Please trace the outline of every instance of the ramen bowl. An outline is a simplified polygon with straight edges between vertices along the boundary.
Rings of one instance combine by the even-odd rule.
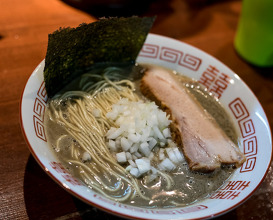
[[[230,211],[241,204],[249,198],[259,186],[265,177],[269,167],[272,155],[272,139],[269,124],[263,109],[255,96],[239,76],[222,63],[206,53],[185,43],[169,38],[153,34],[149,34],[144,45],[137,58],[137,62],[153,64],[169,68],[196,80],[201,84],[206,87],[209,92],[219,99],[229,115],[240,137],[240,150],[244,153],[246,160],[219,189],[206,198],[185,207],[167,208],[158,209],[138,207],[116,202],[105,197],[99,193],[95,192],[69,173],[58,159],[49,145],[44,123],[44,114],[48,99],[43,78],[44,61],[41,62],[31,75],[28,80],[22,95],[20,110],[21,122],[22,130],[31,152],[44,171],[62,187],[70,193],[88,204],[96,207],[113,214],[127,218],[136,219],[202,219],[214,217]]]

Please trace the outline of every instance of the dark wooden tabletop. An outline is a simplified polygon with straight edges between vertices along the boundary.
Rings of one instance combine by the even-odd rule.
[[[66,26],[76,27],[79,23],[96,21],[97,16],[116,15],[110,8],[104,10],[101,4],[99,10],[92,10],[93,5],[89,4],[86,9],[89,13],[74,8],[59,0],[10,0],[6,1],[2,0],[0,4],[0,90],[0,199],[0,219],[57,219],[61,220],[74,219],[120,219],[111,215],[85,204],[68,193],[53,181],[39,166],[31,155],[20,128],[19,111],[20,98],[27,80],[36,66],[44,59],[46,51],[48,34],[61,27]],[[185,42],[197,47],[214,56],[228,66],[244,80],[257,96],[267,115],[271,127],[273,127],[273,70],[255,67],[249,64],[239,57],[234,48],[234,38],[241,9],[241,1],[215,0],[153,0],[145,2],[145,7],[141,5],[141,10],[130,11],[130,8],[124,8],[127,14],[133,13],[143,15],[157,15],[157,19],[151,32],[174,38]],[[217,219],[273,219],[273,173],[272,163],[268,175],[253,196],[241,206]],[[70,0],[69,3],[77,7],[81,7],[77,1]],[[100,1],[106,4],[111,1]]]

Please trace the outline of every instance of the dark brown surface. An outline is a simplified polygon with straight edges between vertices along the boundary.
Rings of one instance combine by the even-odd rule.
[[[105,213],[83,203],[66,192],[45,174],[30,154],[21,132],[19,118],[19,109],[20,97],[26,82],[33,70],[45,56],[47,43],[47,34],[62,26],[76,26],[81,23],[94,21],[95,18],[71,7],[58,0],[9,0],[0,2],[0,80],[1,84],[0,91],[0,213],[0,219],[57,219],[61,220],[72,219],[117,219],[119,218]],[[248,64],[237,55],[232,45],[241,8],[241,1],[189,0],[153,0],[147,8],[146,15],[157,15],[157,20],[151,32],[182,40],[203,50],[214,56],[231,68],[248,84],[260,101],[268,117],[271,127],[273,123],[273,70],[257,68]],[[273,182],[272,178],[273,172],[271,167],[269,173],[261,186],[249,200],[236,209],[218,218],[219,219],[273,219]]]

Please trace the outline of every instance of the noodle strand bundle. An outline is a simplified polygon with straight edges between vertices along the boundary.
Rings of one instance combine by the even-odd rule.
[[[81,178],[89,187],[93,188],[107,197],[121,202],[126,200],[131,199],[137,195],[146,200],[150,200],[150,198],[145,196],[141,190],[133,172],[130,172],[129,168],[118,164],[116,156],[105,141],[105,137],[110,130],[119,126],[116,122],[108,119],[107,115],[111,115],[110,111],[115,108],[115,104],[126,100],[135,103],[140,103],[144,104],[134,92],[135,88],[132,82],[128,80],[117,80],[121,76],[116,73],[120,70],[115,69],[116,74],[113,74],[113,69],[108,68],[103,75],[87,74],[83,75],[80,84],[84,89],[83,91],[69,91],[61,95],[57,93],[49,105],[50,119],[61,125],[77,144],[71,144],[71,151],[70,158],[66,160],[68,164],[78,167]],[[153,168],[153,171],[149,181],[161,175],[166,182],[166,187],[169,188],[172,183],[171,177],[164,173]],[[89,83],[81,82],[90,77],[98,79],[97,82]],[[135,161],[134,164],[143,165],[143,158]],[[59,138],[56,142],[60,142],[66,135]],[[158,108],[153,104],[149,103],[154,108]],[[168,119],[165,123],[169,124]]]

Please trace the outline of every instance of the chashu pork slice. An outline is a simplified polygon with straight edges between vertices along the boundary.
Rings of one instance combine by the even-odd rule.
[[[245,156],[223,131],[216,122],[205,110],[189,92],[176,78],[177,76],[171,72],[162,68],[156,67],[150,67],[145,73],[141,81],[141,92],[148,98],[154,101],[171,115],[173,121],[172,126],[173,136],[177,142],[182,146],[182,150],[191,170],[203,172],[210,172],[218,168],[223,164],[231,164],[237,167],[243,164],[245,160]]]

